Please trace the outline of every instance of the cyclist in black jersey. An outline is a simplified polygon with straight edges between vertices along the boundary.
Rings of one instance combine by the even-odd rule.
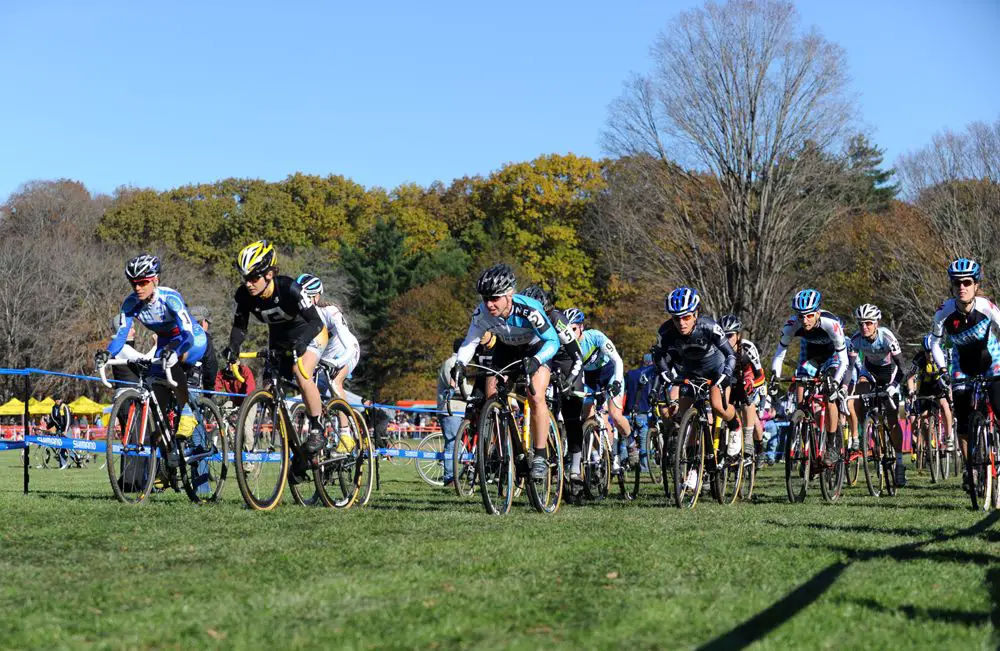
[[[931,350],[933,345],[932,335],[928,334],[923,338],[922,347],[913,358],[907,371],[907,384],[910,396],[936,396],[936,400],[941,410],[945,423],[945,430],[950,447],[948,451],[952,451],[954,443],[951,436],[952,428],[952,415],[949,402],[950,388],[947,378],[947,368],[938,366],[934,360]],[[914,422],[929,411],[932,405],[932,398],[913,399],[911,414],[914,418]]]
[[[235,296],[235,310],[229,344],[222,354],[230,365],[238,363],[240,348],[245,338],[250,314],[269,326],[269,349],[280,353],[280,369],[283,376],[295,379],[302,393],[310,424],[310,433],[304,444],[304,449],[312,455],[324,446],[322,425],[319,420],[322,413],[321,397],[312,376],[314,370],[326,345],[327,333],[321,316],[312,301],[292,278],[277,274],[277,255],[272,244],[262,239],[245,247],[238,256],[238,268],[245,282],[237,290]],[[284,353],[294,353],[295,359]]]

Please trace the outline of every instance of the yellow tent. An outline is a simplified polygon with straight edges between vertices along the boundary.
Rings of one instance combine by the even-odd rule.
[[[40,401],[32,397],[29,402],[29,414],[34,415],[48,415],[55,403],[54,399],[51,397],[47,397]]]
[[[0,416],[23,416],[24,412],[24,403],[16,398],[12,398],[11,400],[0,406]]]
[[[103,413],[103,411],[111,406],[98,403],[85,396],[81,396],[68,405],[73,416],[91,416]]]

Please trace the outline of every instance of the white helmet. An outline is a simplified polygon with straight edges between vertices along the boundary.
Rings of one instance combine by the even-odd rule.
[[[857,322],[868,321],[880,321],[882,317],[882,314],[879,308],[873,304],[866,303],[861,305],[856,308],[854,315]]]

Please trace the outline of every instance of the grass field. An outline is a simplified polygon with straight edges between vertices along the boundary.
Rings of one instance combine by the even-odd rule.
[[[383,485],[367,508],[345,512],[285,505],[269,515],[244,510],[234,480],[225,488],[223,504],[195,508],[180,494],[155,495],[151,504],[130,508],[112,501],[103,469],[33,471],[30,496],[22,495],[18,452],[0,454],[0,648],[483,648],[736,648],[997,649],[1000,629],[1000,514],[972,513],[955,479],[935,485],[911,472],[911,484],[895,498],[872,499],[859,487],[848,489],[843,503],[827,506],[815,494],[803,505],[787,505],[778,468],[764,472],[760,503],[722,507],[705,501],[692,513],[665,508],[665,499],[651,484],[634,504],[612,499],[583,507],[564,507],[553,517],[537,515],[521,499],[507,518],[487,517],[479,503],[421,483],[412,466],[382,468]]]

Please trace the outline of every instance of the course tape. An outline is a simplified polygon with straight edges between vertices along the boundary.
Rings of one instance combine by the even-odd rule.
[[[96,454],[106,454],[106,441],[79,439],[65,437],[42,435],[44,436],[28,436],[26,441],[0,441],[0,450],[22,449],[28,444],[50,448],[64,449]],[[447,455],[443,452],[390,448],[377,448],[376,453],[381,456],[396,457],[407,459],[432,460],[450,460],[452,455]],[[250,452],[243,455],[245,460],[251,462],[280,462],[280,453]],[[221,461],[221,454],[203,458],[207,461]],[[118,444],[113,444],[113,454],[121,454],[122,446]],[[129,456],[149,456],[149,452],[131,452]],[[227,457],[229,462],[235,462],[234,452],[230,452]],[[472,460],[472,455],[466,455],[466,460]]]

